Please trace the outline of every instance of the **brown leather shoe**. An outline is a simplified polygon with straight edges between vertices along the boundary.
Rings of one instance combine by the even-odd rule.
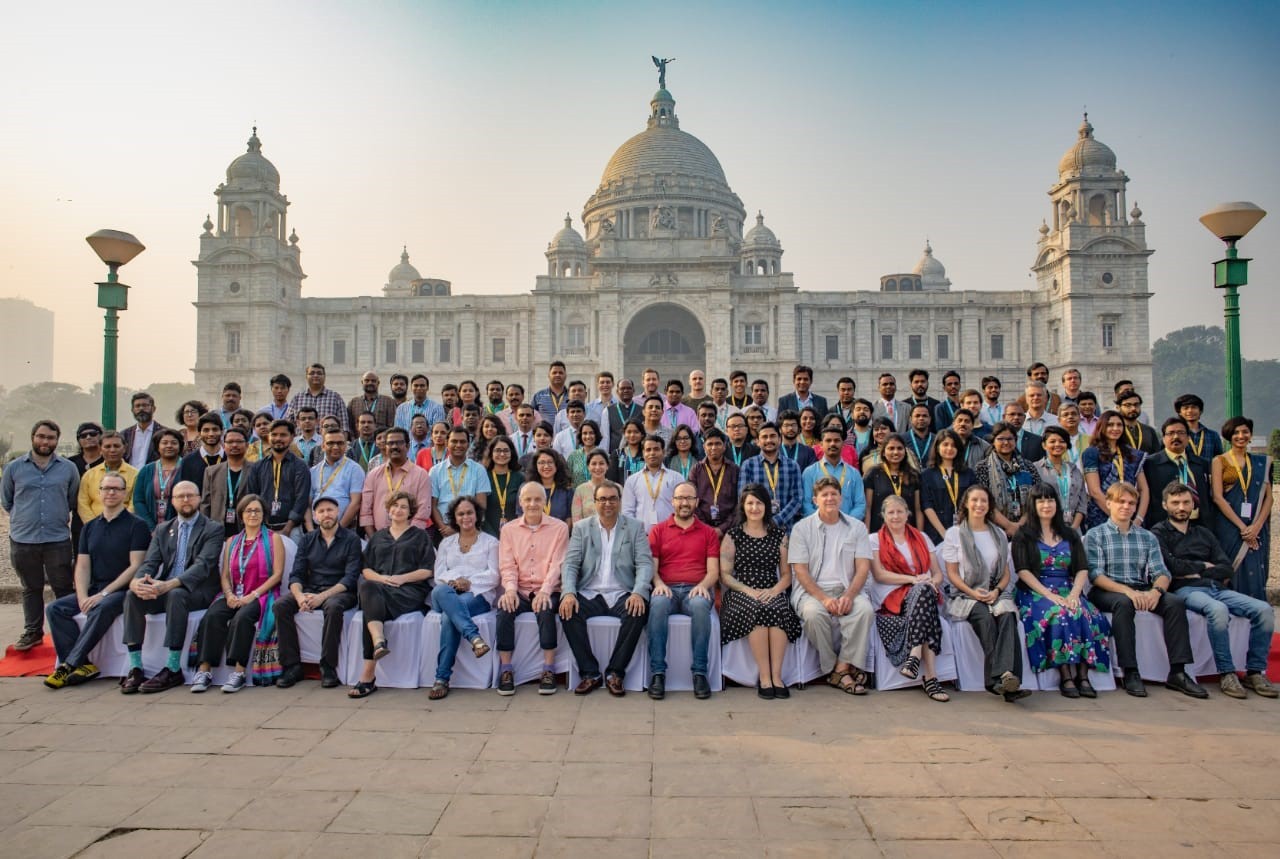
[[[586,695],[598,688],[603,684],[603,679],[599,676],[594,677],[584,677],[574,690],[574,695]]]
[[[181,671],[172,671],[166,666],[159,671],[151,678],[142,683],[138,690],[145,694],[161,692],[184,684],[185,680]]]
[[[605,687],[610,694],[615,697],[621,697],[625,695],[625,689],[623,683],[623,679],[619,674],[611,673],[606,676],[605,683]]]
[[[1280,694],[1264,674],[1247,674],[1243,679],[1243,686],[1263,697],[1270,698],[1275,698]]]
[[[132,668],[120,682],[120,690],[122,694],[136,694],[146,679],[142,668]]]

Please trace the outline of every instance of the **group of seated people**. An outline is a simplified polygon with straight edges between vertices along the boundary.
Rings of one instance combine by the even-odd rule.
[[[880,375],[876,402],[858,398],[852,378],[841,378],[833,404],[811,391],[812,369],[796,366],[793,391],[769,406],[767,384],[737,372],[706,387],[701,370],[658,391],[658,374],[646,370],[641,389],[602,371],[595,400],[555,362],[530,403],[518,385],[459,386],[452,402],[433,403],[423,374],[384,397],[372,372],[349,405],[324,386],[323,367],[308,367],[308,390],[288,401],[288,379],[272,378],[273,402],[256,414],[238,408],[239,386],[229,382],[220,411],[189,402],[179,413],[184,431],[154,425],[145,395],[134,396],[135,426],[118,433],[79,428],[81,478],[69,494],[79,526],[74,589],[63,588],[47,611],[60,661],[46,683],[56,689],[97,676],[87,654],[121,613],[130,666],[122,691],[154,692],[181,684],[184,658],[196,670],[192,691],[206,691],[224,660],[232,670],[224,692],[252,684],[294,685],[303,678],[296,618],[312,611],[323,616],[321,684],[335,687],[344,616],[361,609],[364,664],[350,695],[376,692],[376,662],[389,654],[385,623],[429,606],[444,615],[433,699],[444,698],[463,639],[478,658],[491,650],[472,618],[495,610],[499,693],[514,694],[514,618],[533,612],[545,663],[538,691],[556,691],[557,617],[587,693],[601,685],[620,695],[627,666],[647,630],[652,697],[665,695],[667,619],[673,612],[691,615],[694,694],[706,698],[711,617],[718,611],[723,645],[744,638],[758,669],[760,696],[788,697],[781,666],[786,648],[804,633],[832,687],[860,696],[873,686],[873,634],[896,670],[945,702],[936,663],[947,624],[967,621],[982,646],[986,687],[1011,702],[1030,694],[1021,684],[1023,647],[1037,671],[1057,671],[1063,696],[1093,696],[1090,671],[1109,671],[1112,636],[1126,692],[1145,695],[1135,656],[1134,614],[1151,611],[1163,620],[1171,687],[1200,698],[1207,694],[1185,670],[1191,661],[1185,610],[1205,615],[1224,694],[1275,695],[1263,673],[1273,618],[1265,592],[1271,499],[1269,458],[1249,453],[1253,422],[1232,417],[1219,435],[1199,424],[1204,402],[1184,394],[1158,432],[1144,420],[1141,397],[1126,382],[1115,385],[1116,410],[1101,411],[1074,369],[1063,372],[1062,394],[1048,392],[1048,367],[1032,364],[1022,398],[1002,403],[998,378],[964,391],[958,373],[945,374],[943,401],[928,396],[928,372],[911,371],[911,397],[897,401],[893,374]],[[168,664],[148,679],[140,666],[146,614],[166,613]],[[589,646],[586,620],[607,614],[621,621],[616,647],[603,671]],[[1242,680],[1226,644],[1229,616],[1247,616],[1254,631]],[[182,651],[189,613],[205,609],[192,654]],[[1,500],[13,512],[9,468]],[[286,571],[286,539],[297,558]]]

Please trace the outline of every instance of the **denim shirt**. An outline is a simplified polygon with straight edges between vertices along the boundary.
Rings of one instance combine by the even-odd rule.
[[[13,542],[31,544],[52,543],[70,540],[70,514],[76,507],[80,478],[75,465],[69,460],[55,454],[43,470],[37,466],[28,453],[16,459],[5,468],[0,485],[0,504],[10,515],[10,537]]]

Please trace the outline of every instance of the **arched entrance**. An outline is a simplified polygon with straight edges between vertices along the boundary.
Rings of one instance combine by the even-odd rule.
[[[688,373],[695,368],[706,368],[706,338],[702,327],[692,312],[681,306],[669,302],[647,306],[635,315],[627,326],[624,337],[624,376],[633,380],[638,387],[644,370],[651,367],[658,372],[663,384],[669,379],[678,378],[687,385]]]

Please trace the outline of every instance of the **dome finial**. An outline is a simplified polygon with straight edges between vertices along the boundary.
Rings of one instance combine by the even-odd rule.
[[[401,263],[408,263],[409,259],[409,256],[407,252],[407,244],[402,246]]]
[[[756,220],[758,226],[763,225],[764,219],[762,212],[762,210],[758,210]]]
[[[247,144],[247,151],[257,153],[261,152],[261,142],[257,135],[257,128],[256,124],[252,126],[252,132]]]
[[[927,256],[931,256],[933,252],[932,251],[931,244],[929,239],[926,235],[926,243],[924,253]]]
[[[564,227],[571,227],[572,221],[570,213],[566,211],[564,222]]]

